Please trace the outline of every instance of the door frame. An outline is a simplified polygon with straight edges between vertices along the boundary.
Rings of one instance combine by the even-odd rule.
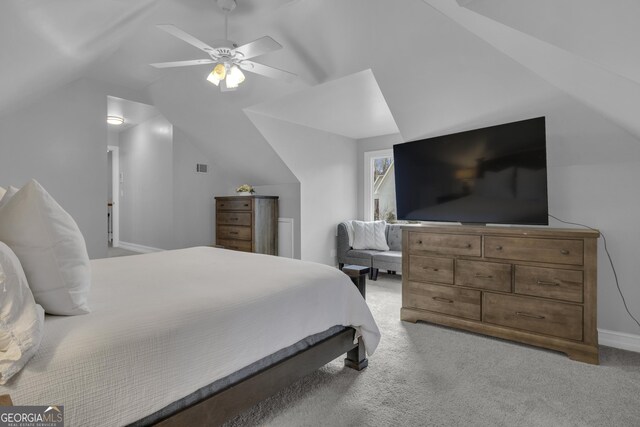
[[[112,160],[111,164],[112,166],[111,176],[112,182],[112,192],[111,197],[113,205],[112,206],[112,246],[117,248],[120,244],[119,233],[119,213],[120,191],[120,179],[119,156],[119,147],[108,145],[106,151],[111,152]]]

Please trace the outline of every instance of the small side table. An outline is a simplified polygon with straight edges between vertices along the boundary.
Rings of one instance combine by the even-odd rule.
[[[342,271],[350,277],[352,281],[364,298],[366,298],[366,279],[370,269],[369,267],[360,266],[356,265],[347,265],[342,268]]]

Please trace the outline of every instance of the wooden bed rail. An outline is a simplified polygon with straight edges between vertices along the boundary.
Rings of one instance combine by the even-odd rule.
[[[345,366],[359,370],[363,369],[368,365],[361,337],[354,345],[354,329],[347,329],[299,353],[284,360],[189,407],[182,410],[155,424],[156,427],[179,427],[187,425],[196,425],[219,426],[229,419],[246,409],[274,394],[301,378],[309,374],[343,354],[348,353]]]

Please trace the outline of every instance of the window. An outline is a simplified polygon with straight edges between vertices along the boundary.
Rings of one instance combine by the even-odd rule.
[[[393,150],[386,150],[374,151],[365,153],[365,173],[364,186],[365,184],[364,217],[365,220],[385,220],[389,222],[395,222],[397,218],[396,210],[395,191],[395,180],[393,156]]]

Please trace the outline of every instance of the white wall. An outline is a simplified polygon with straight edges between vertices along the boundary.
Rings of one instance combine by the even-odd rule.
[[[121,241],[161,249],[176,249],[188,247],[212,245],[215,241],[215,196],[232,194],[233,184],[211,164],[211,160],[193,144],[190,137],[178,127],[174,127],[160,115],[120,133],[120,148],[120,167],[125,179],[122,188],[124,195],[121,199]],[[198,163],[208,164],[208,173],[200,173],[195,170]]]
[[[214,196],[231,194],[233,183],[229,182],[224,175],[217,170],[210,160],[197,146],[193,144],[189,136],[178,127],[173,127],[173,224],[174,240],[170,248],[179,248],[212,245],[215,241],[215,205]],[[208,173],[195,172],[197,163],[208,164]]]
[[[76,221],[85,239],[90,258],[106,257],[107,245],[106,206],[107,176],[107,162],[106,143],[107,139],[106,116],[106,97],[86,80],[79,80],[48,94],[37,101],[21,109],[0,117],[0,186],[14,185],[19,187],[32,178],[37,179],[58,202]]]
[[[174,219],[173,200],[173,145],[172,128],[169,122],[161,116],[157,116],[120,133],[120,173],[123,178],[121,182],[120,213],[120,241],[162,249],[172,248],[174,241],[173,223]]]
[[[355,165],[356,161],[356,141],[345,137],[282,121],[247,111],[248,116],[300,182],[301,212],[301,259],[332,265],[336,264],[336,230],[338,222],[355,217],[357,209],[357,181]]]

